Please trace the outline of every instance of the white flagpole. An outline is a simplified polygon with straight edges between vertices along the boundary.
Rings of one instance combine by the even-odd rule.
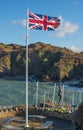
[[[64,84],[61,91],[62,91],[62,105],[64,102]]]
[[[37,85],[36,92],[36,109],[38,105],[38,82],[37,80],[36,87]]]
[[[45,100],[46,96],[46,92],[44,90],[44,100],[43,109],[45,109],[45,102],[46,98]]]
[[[24,127],[29,127],[28,120],[28,25],[29,27],[28,14],[29,10],[27,8],[26,13],[26,126]]]
[[[54,87],[53,96],[52,104],[52,108],[54,108],[54,105],[55,95],[56,83],[54,83]]]
[[[74,92],[72,95],[72,112],[74,112]]]
[[[81,103],[81,92],[80,90],[79,99],[79,103]]]

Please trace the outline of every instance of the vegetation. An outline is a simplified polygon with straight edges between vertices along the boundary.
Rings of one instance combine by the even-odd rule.
[[[60,79],[61,77],[61,80],[67,80],[78,77],[83,77],[83,52],[79,53],[76,53],[72,51],[65,48],[58,47],[56,46],[52,46],[52,45],[39,42],[38,43],[32,44],[29,45],[29,50],[28,54],[29,54],[28,60],[29,68],[29,75],[33,75],[37,77],[39,80],[50,81],[55,81]],[[0,43],[0,76],[9,75],[25,75],[26,58],[25,53],[26,55],[25,47],[23,46],[18,45],[14,44],[7,45],[2,43]]]

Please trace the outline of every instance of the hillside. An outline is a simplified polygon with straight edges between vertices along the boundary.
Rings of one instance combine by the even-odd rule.
[[[61,48],[56,46],[57,47],[47,44],[41,43],[37,43],[35,44],[31,44],[29,47],[29,74],[31,75],[35,75],[41,79],[43,79],[47,81],[52,80],[59,80],[60,78],[63,79],[71,79],[77,77],[77,78],[82,77],[83,77],[83,54],[82,52],[80,53],[79,54],[65,48]]]
[[[25,62],[26,64],[25,59],[25,47],[23,46],[18,45],[14,44],[7,45],[2,43],[0,43],[0,75],[1,77],[7,75],[13,76],[18,75],[24,75],[25,73]]]
[[[78,78],[83,77],[83,52],[79,53],[76,53],[72,51],[65,48],[61,48],[56,46],[52,46],[52,45],[39,42],[38,43],[30,44],[29,47],[29,57],[28,61],[29,65],[29,75],[33,75],[37,77],[37,78],[45,81],[58,80],[61,78],[62,80],[66,79],[68,80],[74,78]],[[0,46],[0,76],[9,75],[13,76],[18,75],[25,75],[25,64],[26,66],[25,48],[24,46],[16,45],[17,44],[12,44],[8,45],[1,43]]]

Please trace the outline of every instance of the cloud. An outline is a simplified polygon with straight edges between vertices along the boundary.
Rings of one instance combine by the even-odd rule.
[[[18,24],[22,26],[26,26],[26,20],[24,19],[22,20],[14,20],[13,19],[12,24]]]
[[[79,52],[77,53],[82,52],[83,52],[83,48],[78,47],[74,46],[69,47],[67,48],[75,52]]]
[[[61,27],[58,28],[58,32],[54,35],[57,37],[63,37],[67,34],[72,34],[76,32],[79,27],[77,26],[79,25],[73,24],[70,22],[69,21],[65,22],[64,21],[61,23]]]
[[[61,25],[57,30],[55,36],[58,37],[63,37],[67,34],[72,34],[76,32],[79,27],[77,26],[79,25],[73,24],[70,22],[69,21],[65,22],[64,21],[62,17],[63,16],[59,16],[59,18],[61,21]],[[22,20],[14,20],[13,19],[12,24],[18,24],[22,26],[26,26],[26,20],[24,19]]]

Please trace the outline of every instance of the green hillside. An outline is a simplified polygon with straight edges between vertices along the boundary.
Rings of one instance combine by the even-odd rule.
[[[47,44],[39,42],[38,43],[30,44],[29,47],[29,56],[28,60],[29,68],[29,75],[33,75],[37,77],[38,79],[46,81],[59,80],[61,77],[61,80],[68,80],[74,78],[78,78],[83,77],[83,52],[79,53],[76,53],[72,51],[65,48],[58,47],[56,46],[52,46],[51,44]],[[2,43],[0,43],[0,76],[11,75],[11,76],[20,75],[25,75],[26,69],[26,49],[24,46],[17,45],[15,44],[11,44],[7,45]]]

